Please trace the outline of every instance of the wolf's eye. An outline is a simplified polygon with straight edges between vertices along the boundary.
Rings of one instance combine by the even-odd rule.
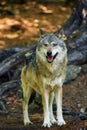
[[[47,47],[49,45],[45,43],[44,42],[44,46]]]
[[[54,48],[56,45],[57,47],[57,43],[53,43]]]

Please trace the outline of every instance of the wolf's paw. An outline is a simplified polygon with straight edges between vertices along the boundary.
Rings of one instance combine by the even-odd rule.
[[[44,121],[43,125],[42,126],[42,127],[46,127],[50,128],[52,125],[50,121]]]
[[[54,124],[57,122],[55,118],[54,117],[53,115],[51,118],[50,116],[50,121],[53,125]]]
[[[25,121],[24,120],[24,125],[27,125],[34,124],[29,120]]]
[[[65,119],[58,119],[57,124],[60,126],[65,125],[67,123],[63,120]]]

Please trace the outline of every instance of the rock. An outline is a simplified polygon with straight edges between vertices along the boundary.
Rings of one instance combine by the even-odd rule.
[[[76,79],[81,70],[81,67],[80,66],[72,65],[68,65],[67,70],[65,82],[66,83],[72,80]]]

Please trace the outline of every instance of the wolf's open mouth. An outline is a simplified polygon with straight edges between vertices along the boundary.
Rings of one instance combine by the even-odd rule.
[[[51,63],[52,63],[54,59],[55,59],[58,54],[57,52],[54,56],[46,56],[48,62]]]

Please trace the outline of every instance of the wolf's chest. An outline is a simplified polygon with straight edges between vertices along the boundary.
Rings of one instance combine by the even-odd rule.
[[[51,78],[46,79],[48,78],[44,79],[43,86],[50,91],[55,91],[59,88],[57,87],[61,87],[62,85],[62,80],[60,76],[59,78],[57,77],[54,79],[49,79]]]

